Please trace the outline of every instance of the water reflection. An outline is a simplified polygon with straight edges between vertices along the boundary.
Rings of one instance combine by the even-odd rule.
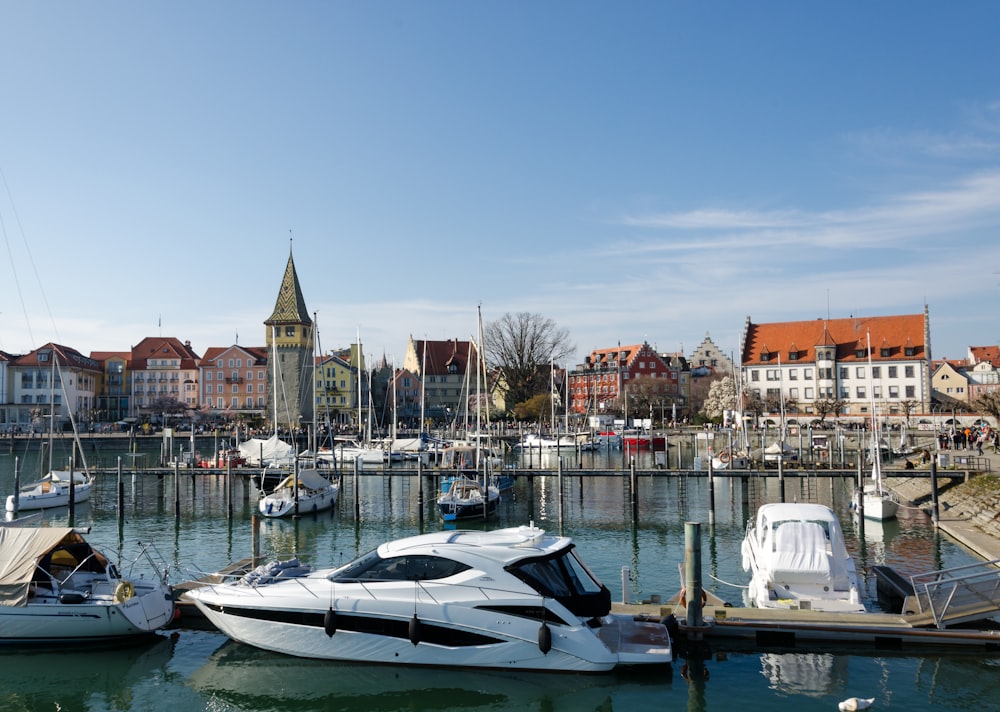
[[[169,661],[173,652],[173,639],[161,636],[153,636],[130,644],[102,647],[90,644],[84,653],[79,648],[54,650],[42,648],[0,652],[0,700],[4,709],[77,710],[94,708],[113,709],[132,709],[135,704],[133,689],[158,676]]]
[[[668,671],[627,675],[588,675],[460,670],[377,665],[364,665],[299,659],[267,652],[227,641],[188,677],[187,684],[201,694],[242,709],[323,710],[368,710],[397,709],[430,710],[465,709],[566,711],[628,709],[628,699],[641,695],[642,708],[665,707],[672,680]]]

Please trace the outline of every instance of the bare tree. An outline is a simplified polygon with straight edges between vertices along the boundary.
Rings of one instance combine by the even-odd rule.
[[[505,386],[508,410],[536,395],[549,392],[549,365],[566,359],[575,348],[569,340],[569,331],[557,326],[552,320],[539,314],[521,312],[516,314],[506,314],[496,321],[490,322],[484,328],[484,350],[489,366],[498,373],[500,382]]]
[[[1000,422],[1000,391],[993,390],[982,393],[972,404],[980,414],[993,417],[998,422]]]

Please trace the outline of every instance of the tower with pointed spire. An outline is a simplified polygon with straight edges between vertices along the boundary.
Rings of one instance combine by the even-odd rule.
[[[314,325],[305,304],[296,271],[290,245],[288,260],[272,315],[265,322],[269,365],[267,379],[268,420],[276,427],[293,428],[306,425],[313,420],[313,377]]]

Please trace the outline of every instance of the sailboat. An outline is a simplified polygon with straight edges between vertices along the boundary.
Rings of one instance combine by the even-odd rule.
[[[62,384],[61,371],[57,370],[59,357],[56,347],[52,345],[51,357],[52,361],[51,371],[50,400],[52,411],[49,415],[49,472],[38,480],[21,486],[16,495],[9,495],[6,500],[5,510],[12,513],[27,510],[37,510],[68,506],[71,500],[76,505],[89,499],[94,486],[94,479],[87,469],[72,412],[68,413],[73,427],[74,447],[81,455],[83,459],[84,471],[54,469],[52,461],[55,408],[54,394],[55,378],[58,373]]]
[[[869,388],[871,392],[871,422],[870,455],[872,463],[872,470],[870,480],[864,484],[861,490],[855,492],[852,498],[851,508],[856,512],[863,511],[864,518],[879,521],[889,520],[896,516],[899,506],[899,502],[895,494],[884,487],[881,466],[881,440],[878,414],[876,410],[872,365],[870,331],[867,337]]]
[[[316,458],[312,458],[312,467],[301,468],[298,459],[294,464],[293,472],[280,481],[273,491],[261,497],[258,503],[258,509],[261,515],[268,518],[276,518],[307,513],[314,513],[331,509],[336,503],[340,489],[338,484],[327,479],[317,467],[318,463]],[[312,438],[316,437],[315,419],[312,430]],[[313,369],[317,358],[313,357]]]

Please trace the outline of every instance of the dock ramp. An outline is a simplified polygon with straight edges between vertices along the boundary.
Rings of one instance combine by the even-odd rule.
[[[1000,614],[1000,559],[934,571],[909,577],[913,594],[906,600],[904,617],[911,626],[944,628],[969,622],[985,620]]]

